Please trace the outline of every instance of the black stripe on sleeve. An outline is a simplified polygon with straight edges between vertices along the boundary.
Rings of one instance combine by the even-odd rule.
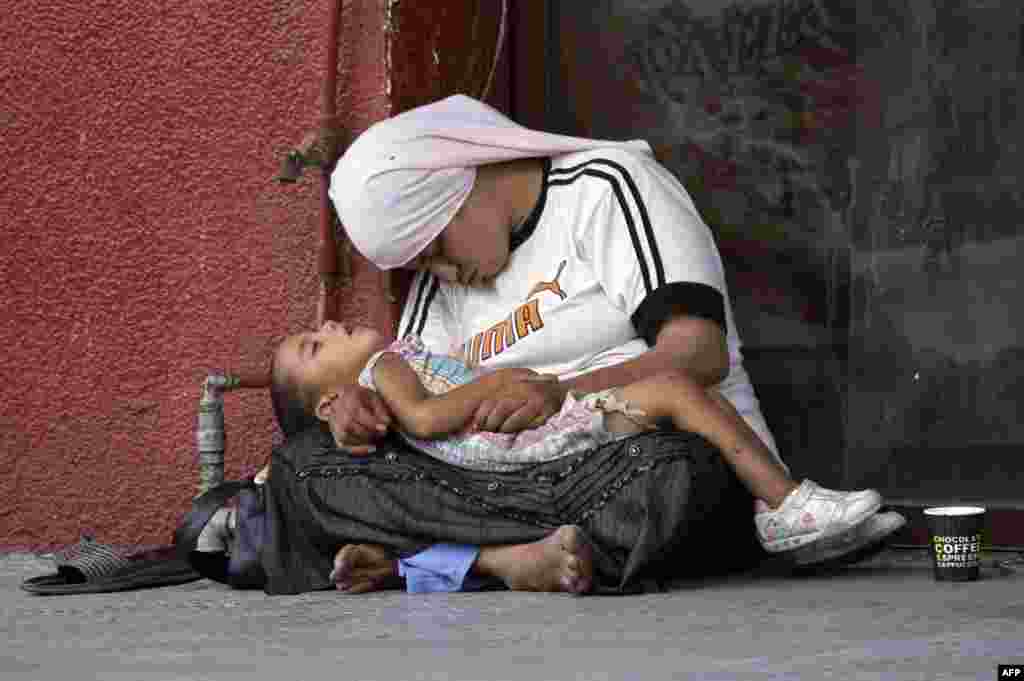
[[[615,177],[607,173],[589,168],[586,168],[571,177],[561,178],[552,178],[549,184],[553,186],[570,184],[583,175],[599,178],[608,182],[614,193],[624,217],[639,265],[648,297],[654,292],[651,281],[649,268],[640,243],[640,237],[633,216],[626,201],[621,186]]]
[[[416,295],[412,310],[407,321],[405,331],[398,337],[401,339],[411,334],[417,325],[417,317],[420,312],[420,307],[426,290],[433,277],[424,271],[419,278],[419,283],[416,289]]]
[[[430,276],[431,283],[421,315],[420,321],[416,329],[416,334],[421,335],[426,324],[429,313],[430,307],[436,296],[439,290],[439,281],[436,276]]]
[[[666,283],[663,263],[648,212],[644,201],[637,186],[630,173],[622,165],[607,159],[595,159],[593,163],[607,166],[615,169],[621,174],[627,185],[637,206],[643,227],[646,234],[649,248],[653,261],[656,274],[656,286],[660,288]]]
[[[706,284],[693,282],[674,282],[659,288],[651,294],[647,296],[630,318],[637,332],[652,348],[655,344],[657,335],[665,321],[679,315],[696,317],[715,321],[727,335],[724,296],[716,289]]]

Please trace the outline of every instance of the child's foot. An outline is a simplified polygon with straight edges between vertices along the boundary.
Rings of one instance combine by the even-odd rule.
[[[592,548],[579,526],[567,525],[560,527],[547,537],[534,543],[492,548],[487,554],[487,574],[501,578],[511,590],[542,592],[564,592],[581,594],[590,590],[593,578]],[[479,558],[477,567],[483,567]]]
[[[402,587],[402,579],[398,573],[398,561],[383,546],[368,544],[343,545],[336,554],[334,561],[334,568],[329,576],[336,589],[352,595]]]
[[[796,549],[809,543],[835,535],[856,526],[876,512],[881,505],[881,496],[874,490],[845,492],[826,489],[809,480],[804,480],[798,488],[788,495],[776,509],[755,513],[755,523],[762,546],[769,552],[780,552]]]
[[[794,551],[790,555],[795,566],[822,566],[826,564],[838,564],[840,557],[847,560],[869,547],[879,547],[894,533],[906,525],[906,518],[897,512],[880,512],[871,515],[858,526],[822,541],[812,543]]]

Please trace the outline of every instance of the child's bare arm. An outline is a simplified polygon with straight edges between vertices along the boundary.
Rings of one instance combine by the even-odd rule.
[[[462,430],[469,424],[480,404],[492,395],[495,390],[510,382],[538,376],[535,372],[524,369],[504,369],[480,377],[468,384],[457,387],[441,395],[431,395],[423,386],[413,369],[397,353],[385,353],[375,365],[373,376],[380,395],[404,431],[415,437],[423,439],[436,439]]]

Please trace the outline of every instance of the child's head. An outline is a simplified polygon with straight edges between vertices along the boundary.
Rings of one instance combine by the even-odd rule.
[[[373,354],[386,346],[387,339],[373,328],[355,327],[350,331],[338,322],[328,321],[317,331],[290,335],[279,345],[272,359],[271,380],[271,395],[275,416],[282,431],[286,437],[302,431],[326,416],[324,410],[334,390],[342,386],[355,384],[362,369]]]

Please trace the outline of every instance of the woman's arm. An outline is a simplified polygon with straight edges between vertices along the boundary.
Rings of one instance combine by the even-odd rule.
[[[703,319],[685,316],[676,316],[664,322],[653,348],[633,359],[581,375],[566,381],[550,383],[521,382],[515,385],[508,384],[493,392],[483,401],[474,418],[480,430],[510,433],[532,427],[537,420],[543,421],[558,410],[569,390],[586,393],[629,384],[670,369],[684,370],[705,387],[713,386],[725,378],[728,372],[728,354],[724,331],[713,322]]]
[[[704,387],[708,388],[716,385],[727,377],[729,369],[729,358],[725,331],[714,322],[701,318],[683,315],[678,315],[666,319],[658,332],[654,346],[644,353],[630,360],[584,374],[562,383],[563,388],[585,393],[594,392],[610,387],[629,384],[668,370],[683,370]]]
[[[413,369],[397,353],[384,353],[374,367],[373,378],[381,397],[404,431],[413,436],[422,439],[437,439],[464,429],[471,421],[480,405],[496,391],[513,382],[535,379],[540,375],[526,369],[503,369],[480,377],[468,384],[459,386],[442,395],[431,395],[424,387]]]

